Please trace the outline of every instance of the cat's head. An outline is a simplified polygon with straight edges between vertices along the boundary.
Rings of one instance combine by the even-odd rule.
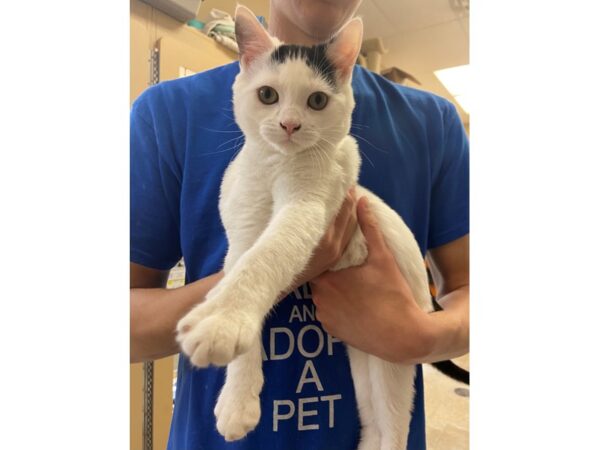
[[[361,46],[363,27],[361,19],[352,19],[328,42],[312,47],[285,45],[268,34],[250,10],[239,5],[236,11],[235,27],[237,42],[240,49],[240,70],[233,87],[233,99],[236,121],[246,136],[285,154],[294,154],[314,147],[325,148],[338,144],[349,132],[354,101],[351,85],[352,71]]]

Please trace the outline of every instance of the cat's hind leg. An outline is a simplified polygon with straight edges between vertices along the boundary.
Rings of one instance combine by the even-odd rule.
[[[381,445],[380,450],[406,450],[414,398],[414,388],[415,366],[409,365],[402,365],[388,362],[369,354],[368,359],[374,417],[381,436]]]
[[[347,348],[355,392],[361,427],[361,436],[359,446],[357,450],[380,450],[381,444],[381,440],[379,430],[375,421],[375,416],[372,403],[372,393],[368,362],[369,355],[348,345]]]
[[[240,439],[255,428],[259,421],[261,413],[259,396],[263,386],[262,355],[261,338],[252,343],[249,351],[235,358],[227,367],[226,381],[220,394],[214,411],[217,423],[217,429],[227,442]]]

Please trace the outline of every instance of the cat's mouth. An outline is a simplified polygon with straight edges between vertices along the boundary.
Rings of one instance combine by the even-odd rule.
[[[297,153],[310,147],[313,143],[310,134],[306,135],[300,131],[289,135],[281,130],[276,130],[266,129],[265,131],[261,130],[261,134],[265,140],[278,151],[285,154],[293,153]]]
[[[287,153],[296,152],[300,151],[304,149],[304,145],[301,144],[301,139],[296,138],[293,136],[290,137],[286,136],[276,141],[271,143],[280,151]]]

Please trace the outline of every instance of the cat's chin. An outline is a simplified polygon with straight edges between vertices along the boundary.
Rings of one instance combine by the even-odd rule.
[[[278,152],[284,155],[295,155],[300,153],[312,147],[312,145],[306,146],[305,144],[301,145],[292,141],[286,141],[282,143],[271,142],[269,143],[272,148]]]

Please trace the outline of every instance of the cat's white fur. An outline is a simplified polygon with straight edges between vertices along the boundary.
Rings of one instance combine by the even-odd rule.
[[[270,53],[280,42],[268,36],[248,9],[238,6],[236,20],[243,56],[240,73],[233,84],[235,117],[246,138],[244,146],[227,169],[222,182],[219,208],[229,244],[224,266],[225,276],[208,294],[205,300],[194,308],[179,322],[177,340],[194,366],[227,365],[226,381],[215,408],[218,430],[228,441],[240,439],[256,427],[260,417],[260,393],[263,386],[261,336],[264,319],[282,293],[289,289],[306,266],[325,231],[339,209],[349,188],[357,182],[361,162],[356,141],[348,135],[354,102],[350,83],[351,69],[362,39],[362,22],[356,18],[344,27],[328,51],[328,56],[335,60],[340,87],[338,93],[301,60],[292,60],[276,65],[267,63]],[[416,367],[391,363],[348,346],[348,352],[362,427],[359,450],[405,450],[414,395],[413,384]],[[431,307],[426,273],[421,253],[412,233],[399,216],[380,199],[365,188],[357,186],[357,197],[366,196],[383,234],[411,288],[420,307],[427,311]],[[335,270],[364,263],[367,253],[364,237],[358,228]],[[305,106],[307,97],[316,90],[329,94],[329,103],[323,111],[313,111]],[[274,87],[279,94],[279,103],[267,106],[260,103],[255,92],[263,85]],[[279,123],[287,120],[296,121],[303,126],[289,138]]]

